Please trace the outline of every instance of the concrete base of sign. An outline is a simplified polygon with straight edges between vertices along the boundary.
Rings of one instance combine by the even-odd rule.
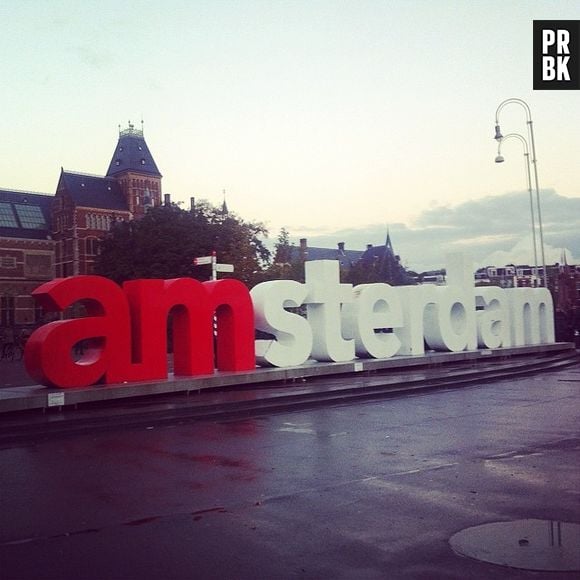
[[[424,389],[429,379],[435,387],[444,380],[453,380],[453,365],[462,364],[461,373],[455,373],[458,377],[484,379],[486,374],[494,377],[500,372],[504,374],[518,374],[540,370],[548,363],[561,360],[565,365],[578,360],[573,343],[556,343],[542,345],[499,349],[456,352],[435,352],[420,356],[400,356],[387,359],[358,359],[345,363],[322,363],[313,361],[299,367],[279,368],[259,368],[245,372],[217,372],[211,375],[184,378],[171,376],[166,381],[147,383],[136,383],[88,387],[80,389],[51,389],[40,386],[5,388],[0,390],[0,414],[34,410],[46,410],[52,407],[59,408],[158,395],[211,393],[219,389],[228,389],[233,392],[268,388],[268,398],[273,398],[277,389],[272,387],[283,387],[286,397],[303,394],[307,389],[310,394],[317,392],[312,385],[319,379],[357,377],[350,383],[343,380],[343,391],[367,388],[374,382],[374,390],[398,390],[412,386],[413,382],[421,381]],[[380,380],[358,381],[362,377],[380,376]],[[426,376],[425,369],[432,371],[438,369],[442,371],[439,375],[433,372]],[[326,386],[321,389],[326,392],[333,389]],[[509,371],[505,366],[509,360]]]

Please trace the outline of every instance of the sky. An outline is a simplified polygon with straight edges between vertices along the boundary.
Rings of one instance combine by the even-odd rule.
[[[579,20],[579,1],[313,0],[275,1],[234,0],[138,1],[3,0],[0,4],[0,135],[0,188],[54,193],[60,169],[104,175],[122,128],[144,121],[145,138],[163,177],[163,192],[188,205],[191,196],[220,205],[225,189],[229,208],[246,220],[265,222],[273,239],[284,226],[295,240],[305,236],[310,244],[333,246],[341,240],[352,250],[383,243],[388,227],[395,249],[409,268],[419,270],[443,266],[446,252],[465,250],[479,266],[497,260],[532,262],[531,228],[523,149],[514,138],[503,145],[504,164],[494,164],[498,144],[493,140],[496,108],[506,99],[516,97],[529,103],[534,124],[546,254],[558,261],[564,247],[569,260],[580,260],[580,92],[532,90],[532,20]],[[502,133],[527,133],[524,109],[511,104],[501,110]]]

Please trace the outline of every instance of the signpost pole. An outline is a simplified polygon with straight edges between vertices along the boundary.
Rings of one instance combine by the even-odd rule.
[[[217,281],[217,260],[216,253],[215,249],[212,253],[212,259],[211,263],[212,271],[212,275],[211,280],[215,281],[216,279]]]

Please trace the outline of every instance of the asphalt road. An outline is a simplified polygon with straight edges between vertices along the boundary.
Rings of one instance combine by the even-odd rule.
[[[579,573],[533,572],[489,564],[455,555],[448,542],[457,531],[480,524],[532,518],[580,523],[580,368],[574,367],[565,371],[459,389],[406,395],[378,402],[349,404],[224,421],[204,421],[130,429],[120,426],[109,431],[23,442],[0,449],[0,576],[1,580],[264,579],[447,579],[578,578]]]

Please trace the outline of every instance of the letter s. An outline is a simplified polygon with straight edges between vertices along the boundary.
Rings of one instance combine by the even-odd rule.
[[[302,305],[308,293],[308,288],[304,285],[292,280],[276,280],[259,284],[250,291],[254,306],[255,325],[257,329],[274,335],[277,340],[256,340],[257,363],[263,366],[270,365],[280,367],[294,366],[303,364],[308,358],[312,349],[313,340],[311,328],[307,320],[300,315],[287,311],[284,307],[297,307]]]

